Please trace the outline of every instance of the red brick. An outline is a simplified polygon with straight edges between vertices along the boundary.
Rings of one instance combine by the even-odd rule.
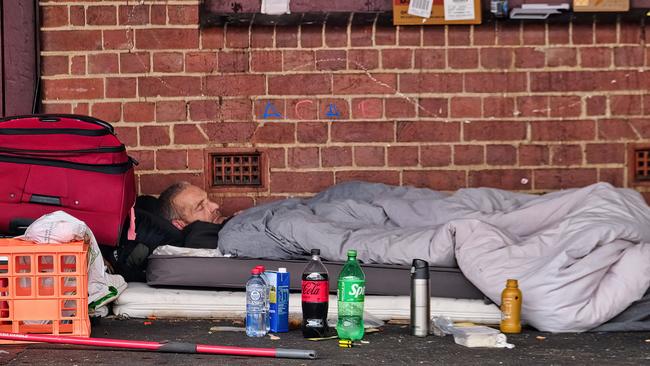
[[[434,167],[449,166],[451,163],[451,147],[447,145],[425,145],[420,147],[420,164],[424,167]]]
[[[134,34],[133,30],[129,29],[121,30],[103,30],[103,46],[105,50],[131,50],[134,46],[133,34]]]
[[[530,178],[532,174],[530,170],[520,169],[510,169],[498,170],[487,170],[469,171],[468,184],[471,187],[490,187],[508,190],[527,190],[531,189],[531,180]]]
[[[86,72],[86,57],[84,56],[72,56],[71,59],[71,63],[70,68],[71,74],[76,75],[84,75]]]
[[[89,104],[87,103],[80,103],[78,102],[73,104],[72,114],[83,115],[88,115],[89,113]]]
[[[517,161],[517,150],[514,146],[510,145],[486,145],[486,163],[489,165],[515,165]]]
[[[225,39],[224,28],[220,27],[210,27],[206,28],[201,28],[200,34],[201,40],[201,49],[220,49],[224,47]]]
[[[188,149],[187,152],[188,158],[187,156],[188,162],[188,169],[201,170],[205,169],[204,160],[204,153],[203,149],[200,148],[196,149]]]
[[[496,22],[497,30],[497,45],[521,45],[520,36],[521,36],[520,25],[518,22]]]
[[[256,124],[252,122],[213,122],[200,125],[208,137],[210,141],[221,143],[238,143],[249,142],[253,135],[256,129]]]
[[[323,147],[321,150],[322,167],[335,167],[352,166],[352,148],[348,147]]]
[[[478,122],[463,123],[463,135],[465,141],[508,141],[525,140],[527,132],[527,124],[523,121],[482,121]]]
[[[317,193],[334,184],[333,172],[271,172],[270,177],[270,188],[271,192],[306,193]]]
[[[150,6],[142,4],[143,5],[120,5],[118,10],[119,16],[119,25],[144,25],[149,23],[149,14]]]
[[[642,114],[642,100],[641,95],[611,95],[610,98],[610,112],[612,116],[625,115],[638,115]]]
[[[526,166],[531,165],[535,166],[544,165],[548,165],[550,160],[549,155],[549,148],[544,145],[520,145],[518,153],[519,153],[519,165]]]
[[[226,46],[229,48],[248,48],[250,45],[250,39],[249,28],[248,26],[244,26],[228,25],[225,32],[226,40]]]
[[[198,30],[196,29],[168,28],[170,29],[159,28],[157,29],[136,29],[136,47],[140,49],[171,49],[175,50],[182,49],[194,49],[198,48]]]
[[[236,121],[234,120],[243,121],[249,121],[253,118],[252,111],[252,103],[250,99],[226,99],[221,101],[221,119],[224,121]]]
[[[596,116],[605,115],[607,108],[607,99],[605,96],[601,96],[595,95],[597,96],[587,96],[585,100],[586,106],[586,114],[589,116]]]
[[[546,65],[549,67],[573,66],[577,66],[577,52],[575,48],[563,47],[555,47],[546,49]]]
[[[643,98],[643,114],[646,115],[650,115],[650,95],[644,95]]]
[[[132,127],[114,126],[115,133],[121,142],[127,146],[137,146],[138,142],[138,136],[137,127]],[[129,149],[129,156],[133,152]],[[153,169],[153,164],[152,167]]]
[[[541,68],[545,66],[545,52],[541,50],[535,48],[529,47],[523,47],[514,49],[515,65],[516,68]]]
[[[423,27],[423,33],[422,37],[424,46],[443,46],[446,44],[445,35],[445,27],[432,27],[426,26],[428,27]]]
[[[293,48],[297,47],[298,43],[298,26],[283,26],[281,27],[276,27],[276,47],[281,48],[288,47]]]
[[[274,46],[274,26],[257,25],[253,25],[251,29],[251,48],[269,48]]]
[[[333,74],[333,81],[334,86],[333,90],[334,94],[378,94],[395,93],[397,86],[397,78],[395,74],[339,74]]]
[[[408,170],[403,172],[403,184],[406,185],[444,191],[454,191],[467,186],[466,179],[464,171],[444,170]]]
[[[625,178],[625,169],[621,168],[599,168],[599,175],[598,182],[607,182],[611,184],[616,187],[623,187]]]
[[[293,143],[295,142],[295,124],[277,123],[267,123],[258,127],[257,126],[251,142],[256,143],[286,144]]]
[[[526,45],[546,45],[546,27],[545,23],[535,22],[523,22],[523,43]]]
[[[550,113],[551,117],[579,117],[582,112],[582,104],[581,97],[577,96],[568,96],[551,96],[549,101],[550,103]]]
[[[182,150],[160,149],[156,151],[156,168],[159,170],[175,170],[186,169],[188,165],[187,156],[187,150]]]
[[[483,117],[511,117],[515,116],[515,101],[513,97],[485,97],[483,100]]]
[[[360,25],[352,24],[350,27],[350,41],[352,47],[357,47],[372,46],[373,25]]]
[[[70,6],[70,24],[76,26],[85,26],[85,11],[84,6]]]
[[[138,77],[138,83],[139,95],[145,97],[166,96],[170,97],[179,96],[192,96],[201,94],[201,82],[199,77],[185,76],[163,76],[161,77]]]
[[[297,124],[297,136],[298,142],[303,143],[326,143],[328,136],[328,127],[326,123],[316,122],[302,122]]]
[[[214,73],[217,66],[217,54],[213,52],[188,52],[185,56],[185,72]]]
[[[345,70],[347,66],[347,52],[344,50],[317,50],[315,54],[315,61],[317,70]]]
[[[265,151],[268,157],[269,167],[272,168],[286,168],[285,155],[285,148],[265,148]]]
[[[319,99],[319,119],[324,120],[331,120],[336,121],[345,120],[350,118],[350,113],[348,104],[347,100],[343,99],[328,99]]]
[[[218,55],[218,71],[224,73],[242,73],[248,71],[248,62],[249,56],[248,52],[244,51],[233,51],[231,52],[220,52]]]
[[[614,65],[618,67],[626,67],[643,66],[644,62],[644,51],[643,47],[639,46],[620,46],[613,49],[614,53]]]
[[[610,140],[634,139],[638,138],[638,137],[631,123],[626,119],[616,119],[612,120],[598,120],[598,139],[603,140]]]
[[[635,22],[619,22],[619,44],[624,44],[628,43],[633,44],[639,44],[643,42],[643,29],[639,21]]]
[[[176,124],[173,126],[174,142],[176,144],[204,144],[208,142],[204,135],[201,132],[199,128],[196,124]]]
[[[176,52],[158,52],[153,54],[153,72],[172,73],[177,73],[183,71],[184,63],[184,58],[182,53]]]
[[[146,73],[150,71],[150,60],[149,53],[145,52],[140,52],[136,53],[120,53],[120,73]]]
[[[487,93],[504,92],[522,92],[527,91],[527,77],[526,73],[520,72],[494,72],[490,73],[467,73],[464,75],[465,79],[465,92],[483,92]]]
[[[455,166],[456,165],[470,165],[483,164],[484,160],[484,147],[480,145],[454,145],[453,156]]]
[[[319,147],[299,147],[297,148],[288,148],[287,154],[288,158],[288,167],[293,168],[316,168],[320,166]]]
[[[597,44],[616,43],[617,39],[617,22],[600,22],[596,21],[595,28],[595,40]]]
[[[89,6],[86,11],[86,18],[87,24],[95,26],[100,25],[116,25],[117,21],[116,6]]]
[[[198,24],[199,20],[198,13],[198,7],[195,5],[167,5],[167,9],[169,20],[169,24],[194,25]]]
[[[637,89],[645,87],[649,83],[645,75],[636,70],[619,70],[615,71],[586,71],[542,72],[530,72],[530,90],[534,92],[569,91],[590,91],[623,90]]]
[[[474,69],[478,68],[478,50],[470,48],[458,48],[454,49],[447,49],[448,60],[448,64],[450,68],[455,69]]]
[[[459,141],[460,137],[460,130],[459,123],[455,122],[443,122],[421,121],[415,122],[397,122],[397,142],[450,142]]]
[[[69,60],[67,56],[41,56],[41,72],[43,76],[49,76],[65,74],[69,74]]]
[[[40,33],[42,38],[41,45],[43,51],[87,51],[102,50],[102,35],[100,30],[63,30],[61,31],[44,31]]]
[[[394,124],[391,122],[342,122],[340,123],[333,123],[331,126],[331,140],[338,142],[392,142],[394,138]]]
[[[322,34],[323,30],[323,26],[319,24],[302,24],[301,27],[301,34],[300,38],[301,42],[301,47],[306,48],[312,48],[321,47],[323,43],[323,38]]]
[[[383,113],[383,100],[379,98],[352,98],[352,115],[353,119],[377,119],[382,117]]]
[[[416,108],[417,103],[408,99],[404,98],[384,98],[384,107],[386,118],[408,118],[416,116]]]
[[[156,118],[154,119],[159,122],[185,121],[187,117],[186,114],[186,101],[159,101],[155,103]]]
[[[556,45],[569,44],[569,33],[567,23],[561,22],[559,23],[548,23],[547,25],[548,41],[549,45]]]
[[[470,27],[465,26],[455,27],[447,27],[447,45],[454,46],[459,46],[470,45]]]
[[[254,101],[254,115],[256,120],[264,122],[266,120],[271,121],[275,121],[285,119],[287,115],[285,109],[285,103],[284,99],[259,99]]]
[[[547,96],[521,96],[516,98],[517,108],[519,113],[518,117],[545,117],[549,115],[549,100]]]
[[[331,76],[326,74],[294,74],[290,75],[268,75],[268,94],[273,95],[302,95],[325,94],[330,94],[332,91],[332,83]]]
[[[606,143],[602,144],[586,144],[586,160],[587,164],[598,164],[615,163],[624,164],[626,155],[626,146],[622,143],[618,144],[614,143]]]
[[[551,148],[551,158],[552,164],[557,165],[582,165],[583,161],[583,156],[582,147],[579,145],[552,145]]]
[[[580,188],[597,182],[597,170],[593,169],[569,168],[571,169],[543,169],[534,171],[535,189],[551,189]]]
[[[166,146],[170,144],[169,127],[164,126],[139,126],[140,145],[145,146]],[[126,109],[125,112],[126,115]]]
[[[382,67],[385,69],[411,69],[413,66],[413,49],[381,49],[382,63]]]
[[[594,121],[586,120],[569,121],[539,121],[531,122],[532,140],[537,141],[577,141],[584,140],[586,141],[593,140],[595,136],[595,125]]]
[[[40,14],[41,26],[44,28],[50,28],[66,26],[68,23],[68,6],[64,5],[57,5],[53,6],[40,6]]]
[[[496,44],[496,28],[495,24],[488,24],[490,25],[474,26],[473,29],[473,45],[484,46],[490,46]]]
[[[125,122],[151,122],[155,120],[155,103],[151,102],[128,102],[123,104],[123,118]]]
[[[347,181],[360,181],[380,183],[391,185],[399,185],[399,171],[381,170],[373,171],[369,170],[355,171],[339,171],[336,172],[336,183],[339,183]]]
[[[257,72],[282,71],[282,52],[278,51],[252,51],[251,54],[251,71]]]
[[[376,46],[385,45],[395,45],[397,40],[396,35],[396,31],[397,27],[387,26],[376,26],[375,29],[375,38],[374,36]],[[353,43],[353,47],[357,45]]]
[[[377,69],[379,66],[379,51],[371,49],[350,49],[347,54],[348,60],[348,68],[352,70],[368,70]]]
[[[229,216],[233,215],[236,212],[242,211],[251,207],[254,206],[253,197],[245,196],[240,197],[221,197],[222,201],[220,204],[220,210],[224,215]]]
[[[195,121],[212,121],[217,119],[219,114],[219,106],[217,100],[209,99],[211,100],[193,100],[189,102],[189,112],[190,120]]]
[[[450,115],[452,118],[475,117],[481,117],[481,97],[452,97],[450,101]]]
[[[348,45],[347,25],[339,25],[326,23],[325,36],[325,47],[347,47]]]
[[[588,47],[586,48],[582,47],[579,48],[580,56],[580,64],[582,67],[605,68],[609,67],[612,62],[612,49],[607,47]]]
[[[415,69],[444,69],[446,65],[446,58],[445,51],[441,49],[416,49],[414,57]]]
[[[387,158],[388,166],[417,166],[419,158],[418,157],[418,146],[389,146],[387,149]]]
[[[139,164],[135,166],[135,170],[138,171],[155,170],[155,152],[152,150],[135,150],[131,149],[129,152],[129,156],[132,156],[135,160],[139,162]],[[156,194],[160,193],[159,190]]]
[[[400,81],[400,91],[407,93],[423,93],[427,92],[432,93],[455,93],[463,91],[463,75],[459,73],[418,73],[416,74],[406,73],[399,75]]]
[[[49,100],[72,99],[70,100],[91,99],[100,99],[104,97],[103,88],[103,79],[97,78],[85,78],[83,79],[46,79],[42,81],[43,89],[43,95],[44,99]]]
[[[421,46],[421,27],[403,26],[398,26],[398,44],[401,46]]]
[[[480,51],[480,63],[483,68],[492,69],[508,69],[512,67],[513,59],[513,53],[512,49],[508,48],[482,48]]]
[[[286,111],[286,115],[288,119],[299,120],[314,120],[318,119],[318,105],[316,100],[312,99],[293,99],[287,100]]]
[[[314,51],[291,50],[289,51],[283,51],[283,71],[308,71],[315,70],[316,66],[315,59],[315,55]]]
[[[650,119],[632,119],[631,123],[633,127],[638,134],[640,138],[645,139],[650,139]]]
[[[92,110],[91,115],[102,120],[113,123],[120,121],[121,117],[121,103],[117,102],[107,102],[105,103],[94,103],[92,106]]]
[[[593,44],[594,34],[594,23],[591,21],[584,23],[572,23],[572,43],[581,45],[586,44]]]
[[[70,114],[71,112],[71,105],[68,103],[51,103],[47,102],[49,103],[44,103],[42,107],[42,111],[43,113],[54,114]]]
[[[141,174],[140,177],[141,194],[148,194],[155,195],[160,194],[161,192],[172,184],[181,181],[187,181],[194,185],[201,186],[204,184],[204,178],[202,174],[190,173],[174,173],[172,174]]]
[[[265,81],[263,75],[257,75],[244,74],[240,75],[215,75],[206,77],[206,95],[217,96],[242,96],[259,95],[264,94],[265,88]]]
[[[385,166],[385,148],[380,146],[355,146],[354,151],[354,159],[357,166],[367,167],[368,166]]]

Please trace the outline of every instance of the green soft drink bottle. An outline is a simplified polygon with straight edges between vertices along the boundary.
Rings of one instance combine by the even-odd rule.
[[[357,254],[356,250],[348,250],[347,254],[348,260],[339,274],[337,291],[338,301],[338,319],[336,327],[339,339],[345,339],[354,341],[362,339],[364,334],[364,325],[363,318],[365,291],[365,275],[360,266],[356,258]]]

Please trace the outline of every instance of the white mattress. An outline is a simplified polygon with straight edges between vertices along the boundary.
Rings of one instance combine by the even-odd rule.
[[[243,318],[245,313],[245,291],[220,291],[156,288],[148,286],[143,283],[129,283],[128,287],[113,304],[113,311],[116,315],[137,318],[146,318],[152,316],[159,318],[220,318]],[[493,304],[486,304],[481,300],[457,299],[431,297],[431,316],[447,315],[454,321],[468,321],[485,324],[499,324],[501,314],[497,306]],[[371,315],[382,320],[410,319],[410,296],[377,296],[367,295],[365,299],[365,311]],[[301,296],[298,292],[290,295],[289,308],[290,314],[301,314]],[[337,311],[337,301],[336,296],[330,295],[329,313],[334,316]]]

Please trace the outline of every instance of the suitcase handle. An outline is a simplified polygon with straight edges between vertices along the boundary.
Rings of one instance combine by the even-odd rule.
[[[26,115],[6,117],[0,119],[0,122],[4,122],[12,120],[19,119],[38,117],[40,121],[45,122],[57,122],[64,118],[74,119],[98,125],[109,131],[112,134],[114,134],[114,130],[113,126],[109,123],[93,117],[81,115],[69,114],[44,114],[40,115],[39,114],[35,115]]]
[[[31,203],[50,205],[61,206],[61,201],[60,197],[32,194],[29,201]]]

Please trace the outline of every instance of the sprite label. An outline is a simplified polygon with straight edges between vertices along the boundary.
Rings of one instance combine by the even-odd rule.
[[[365,280],[359,279],[343,279],[338,281],[338,301],[347,302],[363,302],[365,297]]]

